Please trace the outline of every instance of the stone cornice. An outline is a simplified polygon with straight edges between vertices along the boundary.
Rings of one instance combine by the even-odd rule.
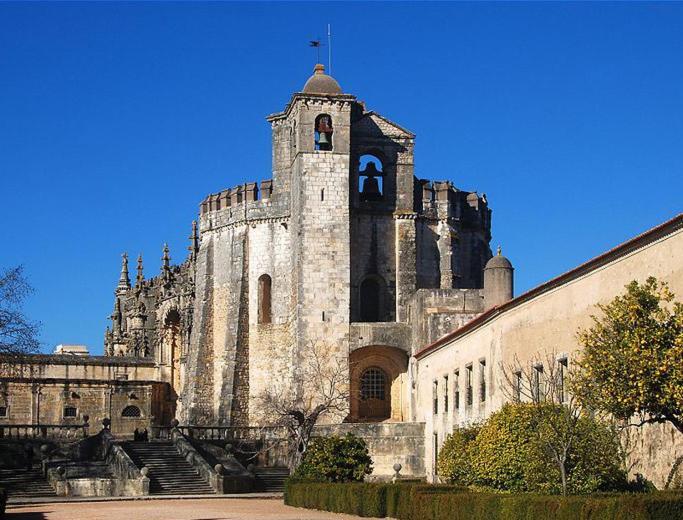
[[[234,228],[236,227],[253,225],[265,223],[287,223],[290,219],[290,215],[284,215],[284,216],[244,218],[226,223],[217,225],[213,222],[211,222],[212,226],[201,230],[202,235],[208,232],[226,228]]]
[[[356,96],[348,94],[318,94],[298,92],[292,95],[292,97],[283,111],[271,114],[266,117],[266,120],[272,124],[277,121],[288,117],[292,109],[296,102],[301,99],[308,100],[332,102],[351,103],[356,101]]]

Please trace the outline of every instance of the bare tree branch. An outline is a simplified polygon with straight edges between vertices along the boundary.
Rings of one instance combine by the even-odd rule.
[[[39,324],[29,321],[23,313],[22,305],[27,295],[31,293],[32,289],[24,277],[23,268],[19,266],[0,272],[0,354],[6,356],[18,356],[37,351],[39,345],[38,336]]]
[[[320,342],[313,342],[306,345],[301,353],[301,363],[295,371],[292,380],[288,382],[274,381],[257,397],[263,415],[275,424],[287,428],[290,440],[290,468],[293,472],[300,463],[309,443],[315,426],[320,418],[327,415],[338,416],[347,414],[350,393],[348,360],[341,357],[327,344]]]

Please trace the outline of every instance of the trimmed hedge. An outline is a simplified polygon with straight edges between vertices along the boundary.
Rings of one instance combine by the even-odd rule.
[[[613,494],[563,497],[554,495],[508,494],[469,491],[455,486],[439,486],[420,484],[349,483],[345,484],[300,482],[288,481],[285,486],[285,503],[292,506],[358,515],[364,517],[389,517],[401,520],[595,520],[666,520],[683,519],[683,494],[678,492],[665,492],[634,494]]]

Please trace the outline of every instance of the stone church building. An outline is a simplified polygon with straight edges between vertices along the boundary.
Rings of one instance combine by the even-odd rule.
[[[183,424],[197,426],[254,426],[268,422],[260,415],[257,397],[271,386],[294,382],[306,345],[320,344],[348,364],[351,395],[345,416],[324,427],[327,433],[352,431],[367,439],[378,475],[391,475],[393,462],[402,462],[406,474],[433,477],[438,448],[452,427],[481,420],[502,405],[500,365],[513,359],[537,364],[542,349],[551,349],[561,363],[570,363],[576,349],[575,328],[586,325],[597,304],[615,297],[629,280],[655,275],[668,282],[683,297],[683,219],[681,215],[569,273],[513,299],[513,265],[499,252],[491,254],[491,210],[485,195],[460,189],[447,180],[418,179],[414,170],[414,134],[388,118],[368,109],[319,66],[283,110],[266,117],[272,129],[272,179],[246,183],[208,195],[200,204],[198,221],[192,224],[187,257],[179,264],[172,264],[168,247],[164,247],[160,274],[147,279],[139,256],[133,281],[128,257],[124,254],[109,327],[104,334],[105,356],[29,356],[0,379],[0,424],[74,423],[87,414],[92,422],[111,417],[113,432],[124,436],[145,425],[166,425],[175,417]],[[676,455],[683,454],[682,444],[663,431],[639,441],[645,475],[660,481]]]
[[[489,247],[491,215],[485,196],[459,190],[449,182],[417,179],[414,172],[414,134],[360,103],[317,65],[312,76],[281,112],[267,116],[272,129],[272,179],[247,183],[209,195],[200,205],[199,225],[192,230],[189,258],[181,266],[171,266],[165,249],[161,275],[146,281],[140,262],[134,286],[130,284],[126,257],[116,292],[111,329],[106,332],[106,355],[154,358],[159,364],[162,377],[172,385],[178,419],[187,424],[248,425],[255,422],[255,399],[274,378],[284,381],[292,378],[305,345],[322,341],[351,364],[351,387],[372,386],[373,397],[360,400],[360,392],[353,391],[347,421],[406,420],[410,415],[410,394],[406,383],[412,345],[426,345],[512,294],[511,267],[495,268],[507,275],[491,277],[484,292],[484,267],[492,255]]]

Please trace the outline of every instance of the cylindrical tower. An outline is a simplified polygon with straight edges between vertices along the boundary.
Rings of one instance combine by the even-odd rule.
[[[498,254],[490,259],[487,263],[484,269],[484,300],[485,310],[501,305],[505,303],[513,298],[513,273],[514,269],[510,261],[502,255],[499,247]]]

